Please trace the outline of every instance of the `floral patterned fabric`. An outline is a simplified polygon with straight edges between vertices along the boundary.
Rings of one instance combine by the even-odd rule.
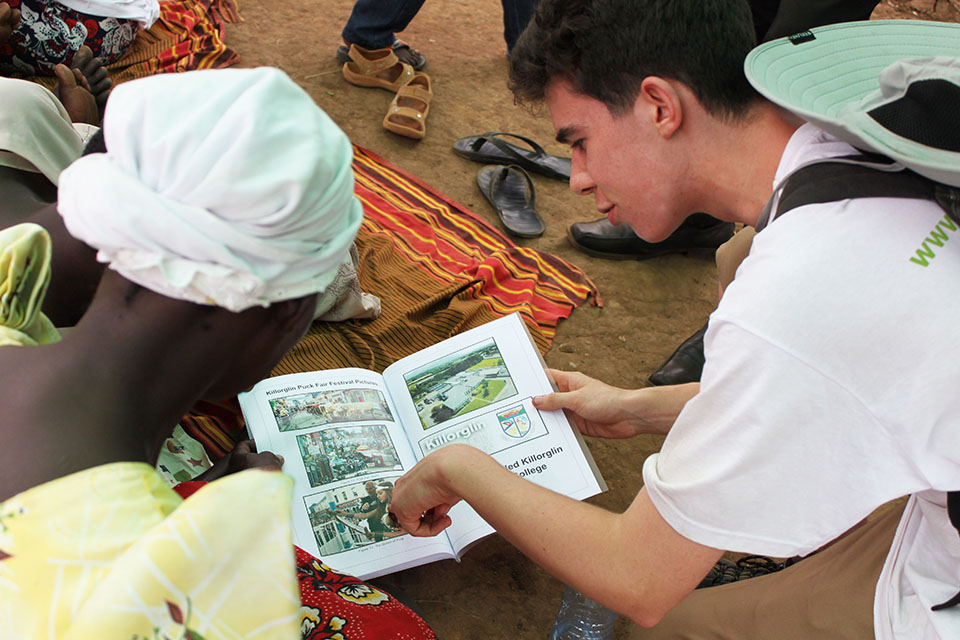
[[[20,9],[22,14],[21,22],[7,43],[0,45],[0,75],[12,77],[28,77],[36,75],[52,75],[54,67],[60,63],[69,65],[78,49],[86,44],[95,55],[109,64],[121,57],[132,45],[139,29],[137,20],[95,16],[70,9],[53,0],[4,0],[14,9]]]
[[[436,640],[436,636],[420,617],[389,594],[354,577],[338,573],[301,549],[296,548],[296,560],[301,599],[301,634],[303,640]]]

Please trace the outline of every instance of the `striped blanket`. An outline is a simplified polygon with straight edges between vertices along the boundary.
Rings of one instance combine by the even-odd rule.
[[[272,375],[345,367],[360,367],[380,372],[394,361],[462,331],[516,311],[520,313],[541,353],[548,351],[560,319],[588,300],[601,304],[597,288],[583,272],[556,256],[516,245],[488,223],[412,175],[363,148],[355,147],[356,192],[363,204],[365,220],[356,240],[360,255],[360,280],[363,290],[382,298],[382,314],[378,319],[316,324],[277,366]],[[180,423],[188,433],[202,441],[214,458],[230,450],[240,417],[236,404],[206,405],[199,406]]]

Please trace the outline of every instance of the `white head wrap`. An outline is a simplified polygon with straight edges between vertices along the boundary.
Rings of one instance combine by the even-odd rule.
[[[219,306],[235,311],[322,291],[333,281],[362,221],[362,206],[353,194],[352,147],[346,136],[309,96],[279,69],[264,68],[204,71],[154,76],[122,84],[112,92],[106,110],[103,129],[108,153],[83,156],[60,175],[59,211],[70,234],[99,250],[97,258],[128,279],[165,296]]]
[[[66,110],[53,93],[44,87],[30,81],[0,77],[0,166],[41,173],[56,186],[61,171],[81,155],[83,147],[83,138],[75,129]]]

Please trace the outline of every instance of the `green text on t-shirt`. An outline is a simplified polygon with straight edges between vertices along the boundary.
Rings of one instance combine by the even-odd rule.
[[[931,246],[942,247],[951,237],[946,231],[957,232],[957,224],[946,214],[943,219],[939,221],[922,243],[922,246],[915,251],[916,256],[908,258],[910,261],[927,268],[929,261],[935,258],[935,253]]]

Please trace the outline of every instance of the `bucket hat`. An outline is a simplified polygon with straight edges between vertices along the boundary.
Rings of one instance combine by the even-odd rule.
[[[744,68],[748,80],[764,97],[860,149],[880,153],[926,177],[954,186],[960,185],[960,24],[904,20],[884,20],[845,23],[821,27],[759,45],[747,55]]]

